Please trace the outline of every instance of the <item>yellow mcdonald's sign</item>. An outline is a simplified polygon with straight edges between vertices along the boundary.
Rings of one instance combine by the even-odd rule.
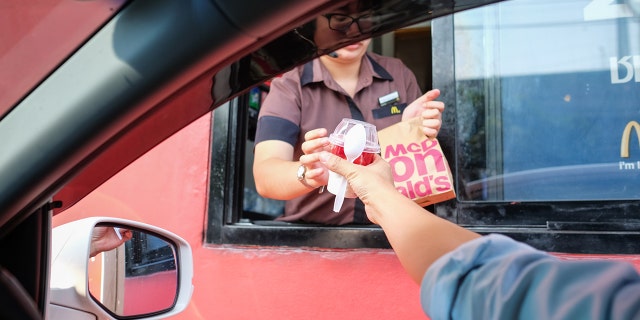
[[[634,129],[640,145],[640,124],[636,121],[630,121],[625,127],[621,139],[620,156],[624,158],[629,158],[629,150],[630,138],[632,129]]]
[[[401,112],[397,106],[392,106],[390,112],[391,110],[391,114],[400,114]]]

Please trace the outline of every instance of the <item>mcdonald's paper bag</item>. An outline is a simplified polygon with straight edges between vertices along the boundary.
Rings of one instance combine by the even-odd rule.
[[[408,121],[404,121],[381,130],[378,133],[382,156],[391,166],[393,173],[396,189],[423,207],[429,205],[451,199],[456,197],[450,168],[437,139],[425,137],[421,129],[421,118],[415,118]]]

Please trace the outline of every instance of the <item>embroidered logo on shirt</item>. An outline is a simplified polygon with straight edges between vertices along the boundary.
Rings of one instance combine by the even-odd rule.
[[[399,103],[400,99],[398,91],[395,91],[390,93],[379,98],[378,99],[381,108],[374,109],[372,112],[375,119],[378,119],[400,114],[401,114],[408,104],[404,103]]]
[[[394,103],[393,105],[389,105],[379,108],[372,110],[373,115],[375,119],[379,119],[391,116],[402,114],[402,113],[407,106],[407,104],[405,103]]]

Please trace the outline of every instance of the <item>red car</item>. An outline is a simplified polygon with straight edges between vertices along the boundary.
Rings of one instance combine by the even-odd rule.
[[[273,219],[281,213],[282,203],[258,196],[251,180],[251,152],[256,116],[271,79],[290,69],[355,41],[371,37],[374,52],[399,57],[414,71],[423,90],[440,88],[446,107],[440,141],[454,172],[457,198],[426,208],[435,214],[481,233],[500,233],[568,258],[606,257],[636,262],[640,246],[640,112],[640,26],[639,1],[551,1],[523,0],[411,1],[289,1],[163,0],[25,1],[9,0],[0,5],[0,211],[1,319],[146,319],[171,317],[188,319],[305,318],[422,318],[416,287],[403,272],[381,229],[375,226],[339,227],[285,223]],[[321,44],[310,40],[307,33],[311,19],[352,2],[360,2],[372,16],[373,25],[367,32]],[[94,253],[92,245],[100,231],[124,241],[117,249]]]

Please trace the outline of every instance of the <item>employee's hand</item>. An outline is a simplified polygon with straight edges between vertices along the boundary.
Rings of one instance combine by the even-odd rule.
[[[328,169],[320,162],[319,153],[323,151],[330,151],[330,142],[327,136],[329,132],[324,128],[321,128],[309,131],[304,135],[305,141],[302,145],[301,148],[304,154],[299,159],[300,163],[307,168],[305,175],[306,182],[311,185],[317,187],[326,185],[328,180]]]
[[[445,107],[444,103],[440,101],[434,101],[439,97],[440,93],[439,89],[434,89],[429,91],[411,103],[404,111],[402,117],[402,122],[418,116],[422,118],[423,133],[430,138],[435,138],[437,136],[442,124],[442,113]]]

